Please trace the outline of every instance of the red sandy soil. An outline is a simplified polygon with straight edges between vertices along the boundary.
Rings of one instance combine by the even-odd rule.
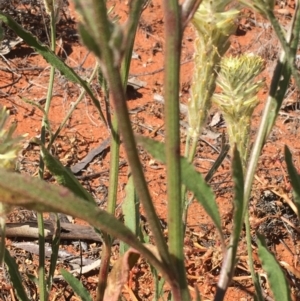
[[[283,198],[293,198],[283,158],[283,148],[286,143],[292,151],[297,167],[300,157],[298,103],[298,92],[291,83],[285,106],[264,148],[260,161],[254,186],[250,210],[253,233],[259,228],[268,238],[270,248],[279,260],[284,261],[299,271],[299,240],[296,234],[287,228],[281,217],[291,218],[292,214]],[[160,0],[153,0],[142,14],[134,49],[139,58],[132,60],[130,74],[145,82],[146,86],[130,93],[128,99],[128,106],[135,131],[164,142],[163,105],[154,100],[154,94],[163,95],[164,40],[162,6]],[[28,48],[25,44],[20,44],[1,60],[0,67],[1,88],[0,93],[0,102],[10,110],[11,120],[18,123],[17,133],[29,135],[25,138],[27,142],[40,133],[42,114],[38,109],[24,101],[25,99],[42,104],[46,96],[49,74],[49,67],[45,60]],[[222,260],[222,253],[219,247],[217,234],[211,221],[198,203],[194,202],[191,206],[188,217],[188,227],[185,244],[187,275],[192,296],[194,293],[194,286],[198,287],[203,300],[213,300]],[[93,148],[109,137],[109,133],[99,118],[98,114],[90,99],[85,97],[73,114],[54,145],[54,150],[63,163],[69,166],[73,165],[80,160]],[[232,36],[229,53],[236,55],[247,52],[257,53],[266,60],[266,68],[264,74],[266,78],[266,86],[260,94],[260,104],[254,114],[252,136],[255,136],[266,99],[272,71],[280,50],[274,32],[268,27],[261,27],[257,24],[267,22],[253,13],[245,11],[236,35]],[[140,157],[146,172],[146,176],[159,218],[166,220],[167,208],[165,174],[165,167],[154,161],[145,151],[141,150]],[[224,232],[229,236],[232,228],[232,186],[229,162],[225,160],[210,182],[216,194],[222,218]],[[49,118],[51,128],[55,131],[80,93],[80,87],[65,80],[57,71],[55,80],[54,93]],[[239,253],[240,260],[233,282],[226,295],[226,300],[253,300],[253,287],[250,276],[245,243],[241,242]],[[124,296],[129,300],[152,300],[153,295],[152,276],[145,261],[140,261],[130,276],[129,284],[124,290]],[[87,79],[95,65],[94,55],[88,53],[78,40],[68,41],[62,37],[63,49],[57,49],[63,56],[66,63],[73,67],[79,67],[76,72]],[[194,32],[190,24],[185,31],[182,46],[181,91],[181,103],[187,103],[192,75]],[[37,175],[39,147],[25,143],[20,158],[20,172]],[[204,141],[200,141],[194,164],[198,170],[206,174],[217,157],[216,151]],[[108,172],[95,179],[83,181],[85,185],[104,209],[108,185]],[[21,270],[36,274],[37,257],[24,252],[17,252],[13,249]],[[71,288],[61,280],[53,286],[51,300],[78,300],[76,296],[71,297]],[[87,172],[109,171],[110,154],[109,149],[89,164]],[[283,26],[290,22],[294,1],[290,1],[289,6],[277,7],[275,11]],[[94,297],[97,280],[97,271],[81,276],[82,282]],[[118,198],[119,203],[124,199],[125,193],[124,189],[127,179],[127,164],[120,168]],[[300,300],[299,287],[299,278],[289,276],[294,300]],[[122,20],[126,18],[127,5],[117,0],[108,2],[116,5],[116,9]],[[253,250],[256,272],[263,273],[257,255],[257,247],[253,239]],[[12,300],[12,292],[3,279],[2,294],[8,300]],[[95,80],[92,86],[101,103],[104,111],[105,107],[99,86]],[[97,257],[100,249],[99,245],[89,244],[89,253]],[[70,243],[60,246],[74,254],[79,254],[79,250]],[[205,141],[220,149],[220,140],[208,137]],[[16,209],[10,220],[22,220],[22,210]],[[225,127],[215,126],[209,129],[216,133],[225,133]],[[34,301],[39,299],[32,291],[32,286],[27,280],[26,284]],[[66,10],[75,22],[75,16],[72,4]],[[267,295],[270,293],[265,280],[262,285]],[[213,108],[208,123],[218,110]],[[121,147],[121,162],[125,159],[123,147]],[[118,247],[114,247],[114,261],[118,254]],[[271,203],[273,209],[269,211],[265,207]],[[183,146],[185,141],[184,130],[182,134]],[[12,241],[7,238],[7,245],[11,245]],[[186,123],[186,118],[182,115],[182,120]],[[255,25],[250,19],[257,20]],[[75,223],[83,223],[76,219]],[[46,174],[45,178],[52,178]]]

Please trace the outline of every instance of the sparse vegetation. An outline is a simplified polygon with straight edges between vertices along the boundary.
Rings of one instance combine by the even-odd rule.
[[[269,248],[268,225],[262,226],[271,214],[290,213],[288,205],[278,213],[278,207],[274,205],[266,216],[261,212],[260,221],[251,219],[250,208],[251,192],[255,186],[254,180],[261,152],[274,125],[292,78],[297,85],[299,76],[295,66],[300,26],[300,13],[297,1],[288,32],[283,30],[274,14],[274,1],[211,1],[186,0],[181,6],[177,0],[163,0],[164,32],[164,142],[135,133],[127,102],[127,87],[136,33],[143,10],[149,5],[148,1],[132,0],[128,6],[127,19],[122,23],[117,15],[118,9],[103,0],[74,0],[75,8],[79,17],[78,32],[82,42],[95,58],[95,67],[87,81],[57,55],[56,46],[56,27],[63,1],[45,1],[50,27],[50,47],[46,46],[9,15],[0,10],[0,20],[46,60],[51,67],[45,107],[30,100],[25,101],[43,115],[40,136],[29,141],[40,150],[38,178],[11,171],[12,160],[16,160],[19,138],[12,138],[13,127],[8,133],[0,132],[0,165],[0,189],[2,209],[2,219],[8,208],[20,206],[37,212],[39,235],[39,267],[35,275],[30,277],[37,284],[36,293],[28,292],[23,284],[14,259],[6,249],[4,259],[16,296],[21,300],[48,300],[53,286],[59,251],[61,222],[58,213],[69,215],[88,222],[101,237],[102,244],[100,269],[95,300],[127,300],[136,298],[133,293],[129,297],[122,293],[123,287],[127,284],[130,271],[142,257],[149,265],[155,290],[152,296],[155,300],[201,300],[205,292],[199,291],[197,284],[189,279],[185,250],[186,241],[202,250],[200,244],[193,239],[187,224],[191,202],[199,203],[214,224],[214,249],[208,249],[201,261],[210,260],[211,270],[218,270],[218,279],[213,294],[215,300],[223,300],[227,290],[236,276],[236,270],[242,268],[239,264],[238,247],[247,245],[247,267],[241,269],[247,271],[253,284],[255,300],[266,300],[265,291],[262,287],[262,277],[267,282],[274,301],[292,300],[291,287],[282,268],[296,274],[288,264],[276,259]],[[99,208],[93,191],[88,191],[70,169],[56,156],[58,147],[57,139],[82,100],[84,92],[90,97],[98,115],[110,138],[109,182],[105,209]],[[283,49],[276,63],[260,123],[251,148],[250,135],[254,109],[258,104],[257,94],[264,85],[264,79],[258,78],[264,67],[263,59],[254,55],[242,55],[228,56],[230,37],[236,30],[242,9],[250,9],[268,20],[278,36]],[[220,154],[208,173],[209,179],[194,167],[195,156],[199,141],[212,101],[220,108],[226,122],[229,137],[230,151],[228,157],[223,134]],[[180,124],[180,62],[184,29],[191,20],[197,32],[194,73],[187,110],[188,127],[182,138]],[[152,159],[151,164],[164,164],[166,171],[167,232],[162,226],[139,150],[150,153]],[[225,159],[230,160],[233,186],[231,228],[229,233],[222,220],[221,207],[217,202],[212,183],[208,182]],[[57,76],[56,70],[68,81],[79,85],[82,91],[78,98],[59,125],[51,124],[51,112],[54,95],[54,81]],[[285,146],[285,161],[294,194],[293,201],[286,200],[293,211],[293,217],[296,222],[300,210],[300,180],[289,149]],[[129,168],[126,180],[126,197],[122,206],[122,216],[117,216],[117,207],[121,142],[124,147]],[[60,274],[82,300],[92,300],[91,292],[76,277],[63,268]],[[45,251],[45,212],[55,213],[52,222],[53,233],[50,265],[46,266]],[[256,272],[253,259],[253,242],[257,247],[258,259],[261,263],[262,270]],[[97,84],[101,89],[101,100],[91,86],[91,82],[97,74]],[[117,255],[111,267],[115,238],[120,241]],[[4,247],[4,224],[2,221],[0,246]],[[3,108],[0,125],[4,125],[8,114]],[[46,173],[56,180],[56,184],[46,182]],[[181,156],[181,147],[185,142],[185,154]],[[281,215],[281,220],[287,224],[287,218]],[[256,201],[257,213],[261,205]],[[270,189],[270,195],[278,192]],[[242,235],[244,224],[246,237]],[[8,155],[10,162],[3,161]],[[251,236],[255,231],[255,242]]]

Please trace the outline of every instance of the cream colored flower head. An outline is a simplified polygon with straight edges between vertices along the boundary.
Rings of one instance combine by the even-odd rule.
[[[227,37],[235,31],[236,27],[235,23],[239,14],[239,10],[235,8],[227,9],[228,4],[232,2],[231,0],[217,1],[203,0],[201,3],[192,20],[193,25],[194,25],[199,33],[205,36],[212,36],[213,31],[218,31]]]
[[[251,116],[255,107],[258,103],[257,93],[264,83],[264,79],[256,80],[256,77],[261,73],[264,68],[264,62],[262,58],[256,55],[250,54],[245,54],[238,57],[226,57],[222,59],[220,66],[220,71],[217,80],[217,84],[221,89],[221,93],[215,94],[213,98],[214,102],[218,104],[224,113],[230,115],[234,118],[240,118],[244,116]]]

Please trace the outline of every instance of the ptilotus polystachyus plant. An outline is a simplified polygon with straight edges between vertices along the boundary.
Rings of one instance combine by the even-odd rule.
[[[5,108],[1,108],[0,111],[0,168],[5,169],[11,171],[15,170],[17,156],[20,149],[21,148],[20,143],[23,137],[13,137],[13,134],[16,128],[16,124],[11,125],[8,129],[4,129],[6,124],[9,116],[9,112]],[[1,202],[1,196],[0,199],[0,264],[2,263],[4,254],[5,238],[5,231],[6,215],[9,211],[10,207]]]
[[[250,54],[245,54],[238,57],[224,57],[221,62],[220,67],[220,71],[217,80],[217,84],[220,88],[221,92],[213,95],[213,100],[219,107],[226,121],[229,140],[232,147],[235,143],[240,153],[244,168],[246,165],[247,159],[249,152],[249,143],[251,124],[251,119],[255,108],[259,102],[257,95],[258,92],[264,83],[264,79],[256,80],[256,77],[261,73],[264,68],[264,62],[261,57]]]
[[[236,8],[226,9],[232,1],[215,1],[203,0],[195,14],[192,22],[196,30],[194,65],[195,65],[191,88],[191,95],[188,103],[189,135],[192,139],[198,139],[202,127],[206,119],[207,113],[211,105],[211,98],[215,89],[215,81],[220,60],[230,46],[229,38],[236,30],[239,12]]]

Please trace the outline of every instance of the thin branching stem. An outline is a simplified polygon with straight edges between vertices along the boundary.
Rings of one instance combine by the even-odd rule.
[[[107,212],[108,212],[114,215],[116,206],[117,196],[118,181],[119,169],[119,158],[120,142],[120,138],[117,118],[114,115],[112,119],[111,130],[111,144],[110,148],[111,152],[110,161],[109,187],[107,206]],[[103,233],[103,237],[104,241],[103,248],[101,256],[101,262],[99,274],[99,281],[97,289],[97,301],[102,301],[104,296],[104,292],[106,287],[109,270],[109,264],[111,255],[112,237],[106,233]]]

